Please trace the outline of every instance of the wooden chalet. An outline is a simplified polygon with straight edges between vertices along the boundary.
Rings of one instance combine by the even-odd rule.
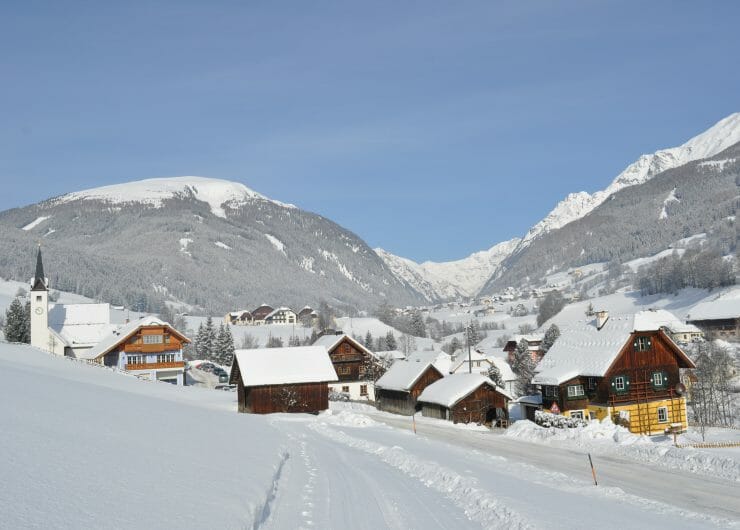
[[[303,347],[272,348],[236,350],[230,376],[230,384],[237,385],[238,411],[257,414],[280,413],[317,413],[328,408],[328,384],[337,381],[336,373],[324,347]]]
[[[152,317],[146,317],[121,326],[117,326],[97,344],[91,348],[78,353],[76,357],[107,366],[115,367],[130,372],[141,378],[167,382],[179,385],[184,385],[184,371],[183,346],[191,341],[183,334],[167,323]]]
[[[374,381],[384,372],[382,366],[377,362],[373,353],[363,345],[351,337],[341,332],[337,334],[323,334],[312,345],[324,347],[328,353],[336,371],[338,382],[330,386],[330,390],[348,395],[351,400],[375,401]]]
[[[411,415],[417,411],[417,398],[426,387],[444,377],[442,373],[430,362],[410,361],[401,360],[395,362],[381,378],[375,383],[375,396],[378,409],[398,414]]]
[[[493,382],[486,376],[474,373],[461,373],[450,375],[428,386],[419,396],[417,400],[421,406],[422,416],[448,420],[454,423],[473,423],[504,426],[508,424],[508,402],[513,398],[503,389],[495,386]]]
[[[680,369],[695,368],[693,363],[664,330],[657,326],[649,312],[609,317],[608,312],[598,312],[595,320],[586,321],[562,330],[561,335],[537,367],[533,383],[541,385],[543,409],[560,410],[562,414],[585,419],[603,419],[607,417],[628,427],[631,432],[645,434],[660,434],[670,427],[687,429],[685,388],[680,384]]]
[[[268,305],[263,304],[251,312],[252,316],[252,323],[255,325],[261,325],[265,323],[265,318],[274,311],[274,308]]]
[[[247,310],[241,310],[227,313],[224,319],[225,323],[237,326],[244,326],[249,325],[253,322],[253,317],[251,312]]]
[[[536,363],[540,361],[544,355],[541,344],[544,338],[544,334],[532,334],[528,335],[515,335],[504,345],[503,349],[506,355],[506,358],[509,364],[514,364],[514,359],[516,350],[520,341],[524,340],[527,345],[533,360]]]

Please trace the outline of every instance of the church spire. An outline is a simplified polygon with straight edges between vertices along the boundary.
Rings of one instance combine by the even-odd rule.
[[[32,291],[37,291],[41,290],[45,291],[48,290],[42,262],[41,245],[39,244],[37,253],[36,268],[34,278],[32,284]]]

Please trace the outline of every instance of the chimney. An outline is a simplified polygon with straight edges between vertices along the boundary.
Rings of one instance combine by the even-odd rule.
[[[606,310],[596,311],[596,321],[597,329],[599,330],[604,326],[607,321],[609,317],[609,312]]]

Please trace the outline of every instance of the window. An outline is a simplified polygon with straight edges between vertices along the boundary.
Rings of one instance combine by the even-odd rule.
[[[558,397],[558,387],[556,386],[545,386],[544,389],[546,398],[547,397],[551,397],[555,398]]]
[[[163,354],[157,356],[157,362],[160,363],[166,363],[175,362],[175,354]]]
[[[668,385],[668,374],[665,372],[660,371],[656,372],[653,372],[651,378],[651,382],[654,390],[658,390],[665,389]]]
[[[351,367],[347,366],[339,366],[337,372],[338,370],[338,374],[342,375],[346,375],[351,373]]]
[[[567,388],[568,398],[571,399],[582,397],[585,395],[584,388],[585,387],[581,384],[577,385],[569,385]]]
[[[133,356],[128,356],[127,361],[127,365],[133,365],[144,364],[146,363],[146,359],[144,356],[136,355],[131,355]]]
[[[340,390],[344,393],[349,393],[350,391],[349,386],[341,386],[342,390]]]
[[[39,302],[43,301],[42,300],[42,297],[39,295],[36,296],[36,301]]]
[[[667,407],[658,407],[657,412],[658,418],[658,422],[661,423],[667,423],[668,421],[668,411]]]
[[[589,390],[593,390],[596,389],[597,385],[596,378],[594,377],[589,377],[588,380],[588,388]]]
[[[146,344],[159,344],[163,343],[163,336],[161,335],[143,335],[143,343]]]
[[[626,375],[619,375],[612,378],[611,387],[613,392],[619,394],[624,394],[628,392],[630,384],[629,377]]]
[[[638,336],[633,343],[635,351],[648,351],[651,347],[651,341],[650,337],[644,336]]]
[[[360,395],[363,396],[367,396],[368,394],[368,389],[366,384],[362,385],[360,385]]]
[[[582,410],[578,410],[576,411],[570,411],[570,417],[572,418],[584,420],[584,411]]]
[[[351,353],[351,347],[349,343],[345,343],[342,349],[343,353],[347,354]]]

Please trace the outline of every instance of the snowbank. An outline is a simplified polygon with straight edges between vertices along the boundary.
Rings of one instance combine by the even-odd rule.
[[[577,447],[593,453],[603,455],[614,454],[651,464],[706,475],[719,477],[740,482],[740,448],[735,455],[727,452],[715,453],[710,450],[700,450],[689,448],[676,448],[669,437],[651,437],[633,434],[623,427],[616,425],[608,418],[600,422],[596,421],[589,422],[586,426],[566,429],[541,427],[530,421],[524,420],[516,422],[506,431],[505,435],[535,443],[548,444],[560,446]]]

